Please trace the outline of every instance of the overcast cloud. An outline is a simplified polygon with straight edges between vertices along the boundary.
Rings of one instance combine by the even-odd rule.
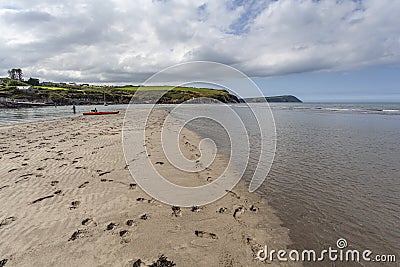
[[[153,73],[173,64],[195,60],[209,60],[231,65],[253,77],[262,77],[316,71],[350,70],[366,66],[400,62],[400,1],[391,0],[339,1],[284,0],[276,1],[182,1],[151,1],[147,0],[129,1],[116,0],[88,1],[59,1],[55,0],[35,1],[18,1],[0,1],[0,76],[5,76],[9,68],[18,67],[23,69],[26,75],[54,81],[119,82],[141,82]]]

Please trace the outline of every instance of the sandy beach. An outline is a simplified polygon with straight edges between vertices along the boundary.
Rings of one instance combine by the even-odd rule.
[[[250,194],[242,181],[223,198],[206,206],[189,208],[173,208],[154,199],[143,192],[131,176],[122,149],[122,129],[124,111],[117,115],[107,116],[87,116],[0,127],[0,201],[1,205],[0,220],[0,261],[5,262],[4,266],[149,266],[163,255],[178,266],[266,266],[254,257],[257,251],[267,244],[275,249],[285,249],[290,243],[287,229],[282,227],[272,208],[255,194]],[[163,154],[158,138],[161,126],[162,111],[158,119],[152,120],[146,135],[151,160],[158,171],[165,174],[178,184],[193,186],[206,184],[219,175],[224,167],[225,157],[218,155],[212,167],[204,172],[185,175],[168,163]],[[180,141],[183,154],[188,158],[197,158],[200,136],[184,128]]]

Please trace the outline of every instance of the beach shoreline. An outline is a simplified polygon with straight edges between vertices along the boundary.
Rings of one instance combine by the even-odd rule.
[[[0,201],[2,205],[0,239],[7,241],[0,244],[0,260],[7,259],[6,266],[52,266],[131,266],[140,259],[144,264],[149,265],[164,255],[178,266],[265,266],[255,258],[255,254],[267,244],[275,249],[285,249],[290,244],[288,229],[283,228],[273,209],[256,194],[249,194],[243,180],[228,194],[214,203],[201,207],[172,209],[169,205],[163,204],[145,194],[131,177],[123,154],[121,140],[124,112],[118,115],[99,117],[77,117],[12,125],[0,127],[2,156],[1,165]],[[182,131],[190,146],[183,146],[184,154],[189,157],[195,153],[200,137],[186,128]],[[152,138],[151,160],[159,162],[162,157],[160,148]],[[200,175],[195,178],[177,180],[191,184],[203,184],[209,181]],[[164,173],[174,176],[175,171],[168,163],[155,165]],[[217,177],[221,166],[217,165],[207,176]],[[160,131],[159,124],[153,123],[153,129]]]

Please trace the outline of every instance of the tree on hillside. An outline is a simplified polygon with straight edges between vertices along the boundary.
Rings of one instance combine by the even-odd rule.
[[[18,68],[19,69],[14,69],[8,70],[8,74],[10,79],[15,80],[17,80],[22,81],[23,75],[22,69]]]
[[[23,76],[22,69],[17,69],[18,80],[21,81],[23,80]]]
[[[16,80],[16,76],[17,77],[15,72],[13,71],[14,69],[10,70],[8,70],[8,75],[10,79],[15,80]]]

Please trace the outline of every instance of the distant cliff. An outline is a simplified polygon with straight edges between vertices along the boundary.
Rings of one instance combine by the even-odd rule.
[[[302,101],[296,97],[292,95],[284,95],[280,96],[273,96],[265,97],[265,99],[268,102],[274,103],[275,101],[276,103],[283,102],[287,102],[302,103]],[[258,98],[247,98],[243,99],[248,103],[251,103],[264,102],[264,98],[260,97],[256,97]]]

